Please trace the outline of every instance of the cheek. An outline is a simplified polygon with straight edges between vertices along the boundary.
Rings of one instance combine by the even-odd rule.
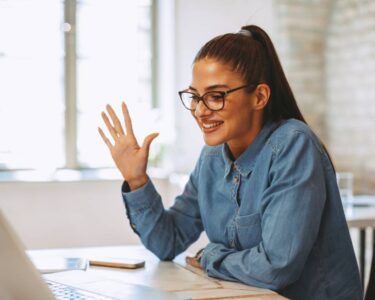
[[[236,129],[241,128],[245,129],[247,126],[247,125],[251,123],[252,115],[252,110],[242,108],[237,111],[228,115],[227,119],[227,123],[230,128],[231,128],[235,127]]]

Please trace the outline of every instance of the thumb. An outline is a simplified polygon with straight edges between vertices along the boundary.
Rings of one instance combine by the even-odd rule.
[[[158,133],[152,133],[145,137],[142,147],[146,152],[148,155],[149,151],[150,145],[153,140],[160,134]]]

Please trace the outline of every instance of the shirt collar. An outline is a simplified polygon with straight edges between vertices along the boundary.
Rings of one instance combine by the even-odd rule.
[[[234,162],[232,159],[227,144],[222,144],[222,154],[224,161],[225,165],[225,169],[224,176],[225,177],[229,174],[232,168],[237,169],[242,176],[248,176],[253,169],[258,156],[262,149],[264,145],[267,141],[271,133],[279,126],[279,122],[274,122],[268,121],[263,127],[254,140],[242,154]]]

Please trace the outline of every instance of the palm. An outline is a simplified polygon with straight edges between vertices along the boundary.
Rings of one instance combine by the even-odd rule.
[[[141,173],[146,171],[147,161],[148,157],[148,153],[143,149],[139,146],[136,140],[130,140],[130,138],[125,136],[119,137],[114,146],[110,149],[111,155],[117,167],[126,166],[130,170],[135,170],[139,169]]]

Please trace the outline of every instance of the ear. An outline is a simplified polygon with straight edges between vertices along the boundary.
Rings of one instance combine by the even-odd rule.
[[[262,110],[267,104],[269,100],[271,93],[270,87],[266,84],[262,83],[263,84],[259,84],[254,92],[255,97],[254,108],[254,109],[258,110]]]

